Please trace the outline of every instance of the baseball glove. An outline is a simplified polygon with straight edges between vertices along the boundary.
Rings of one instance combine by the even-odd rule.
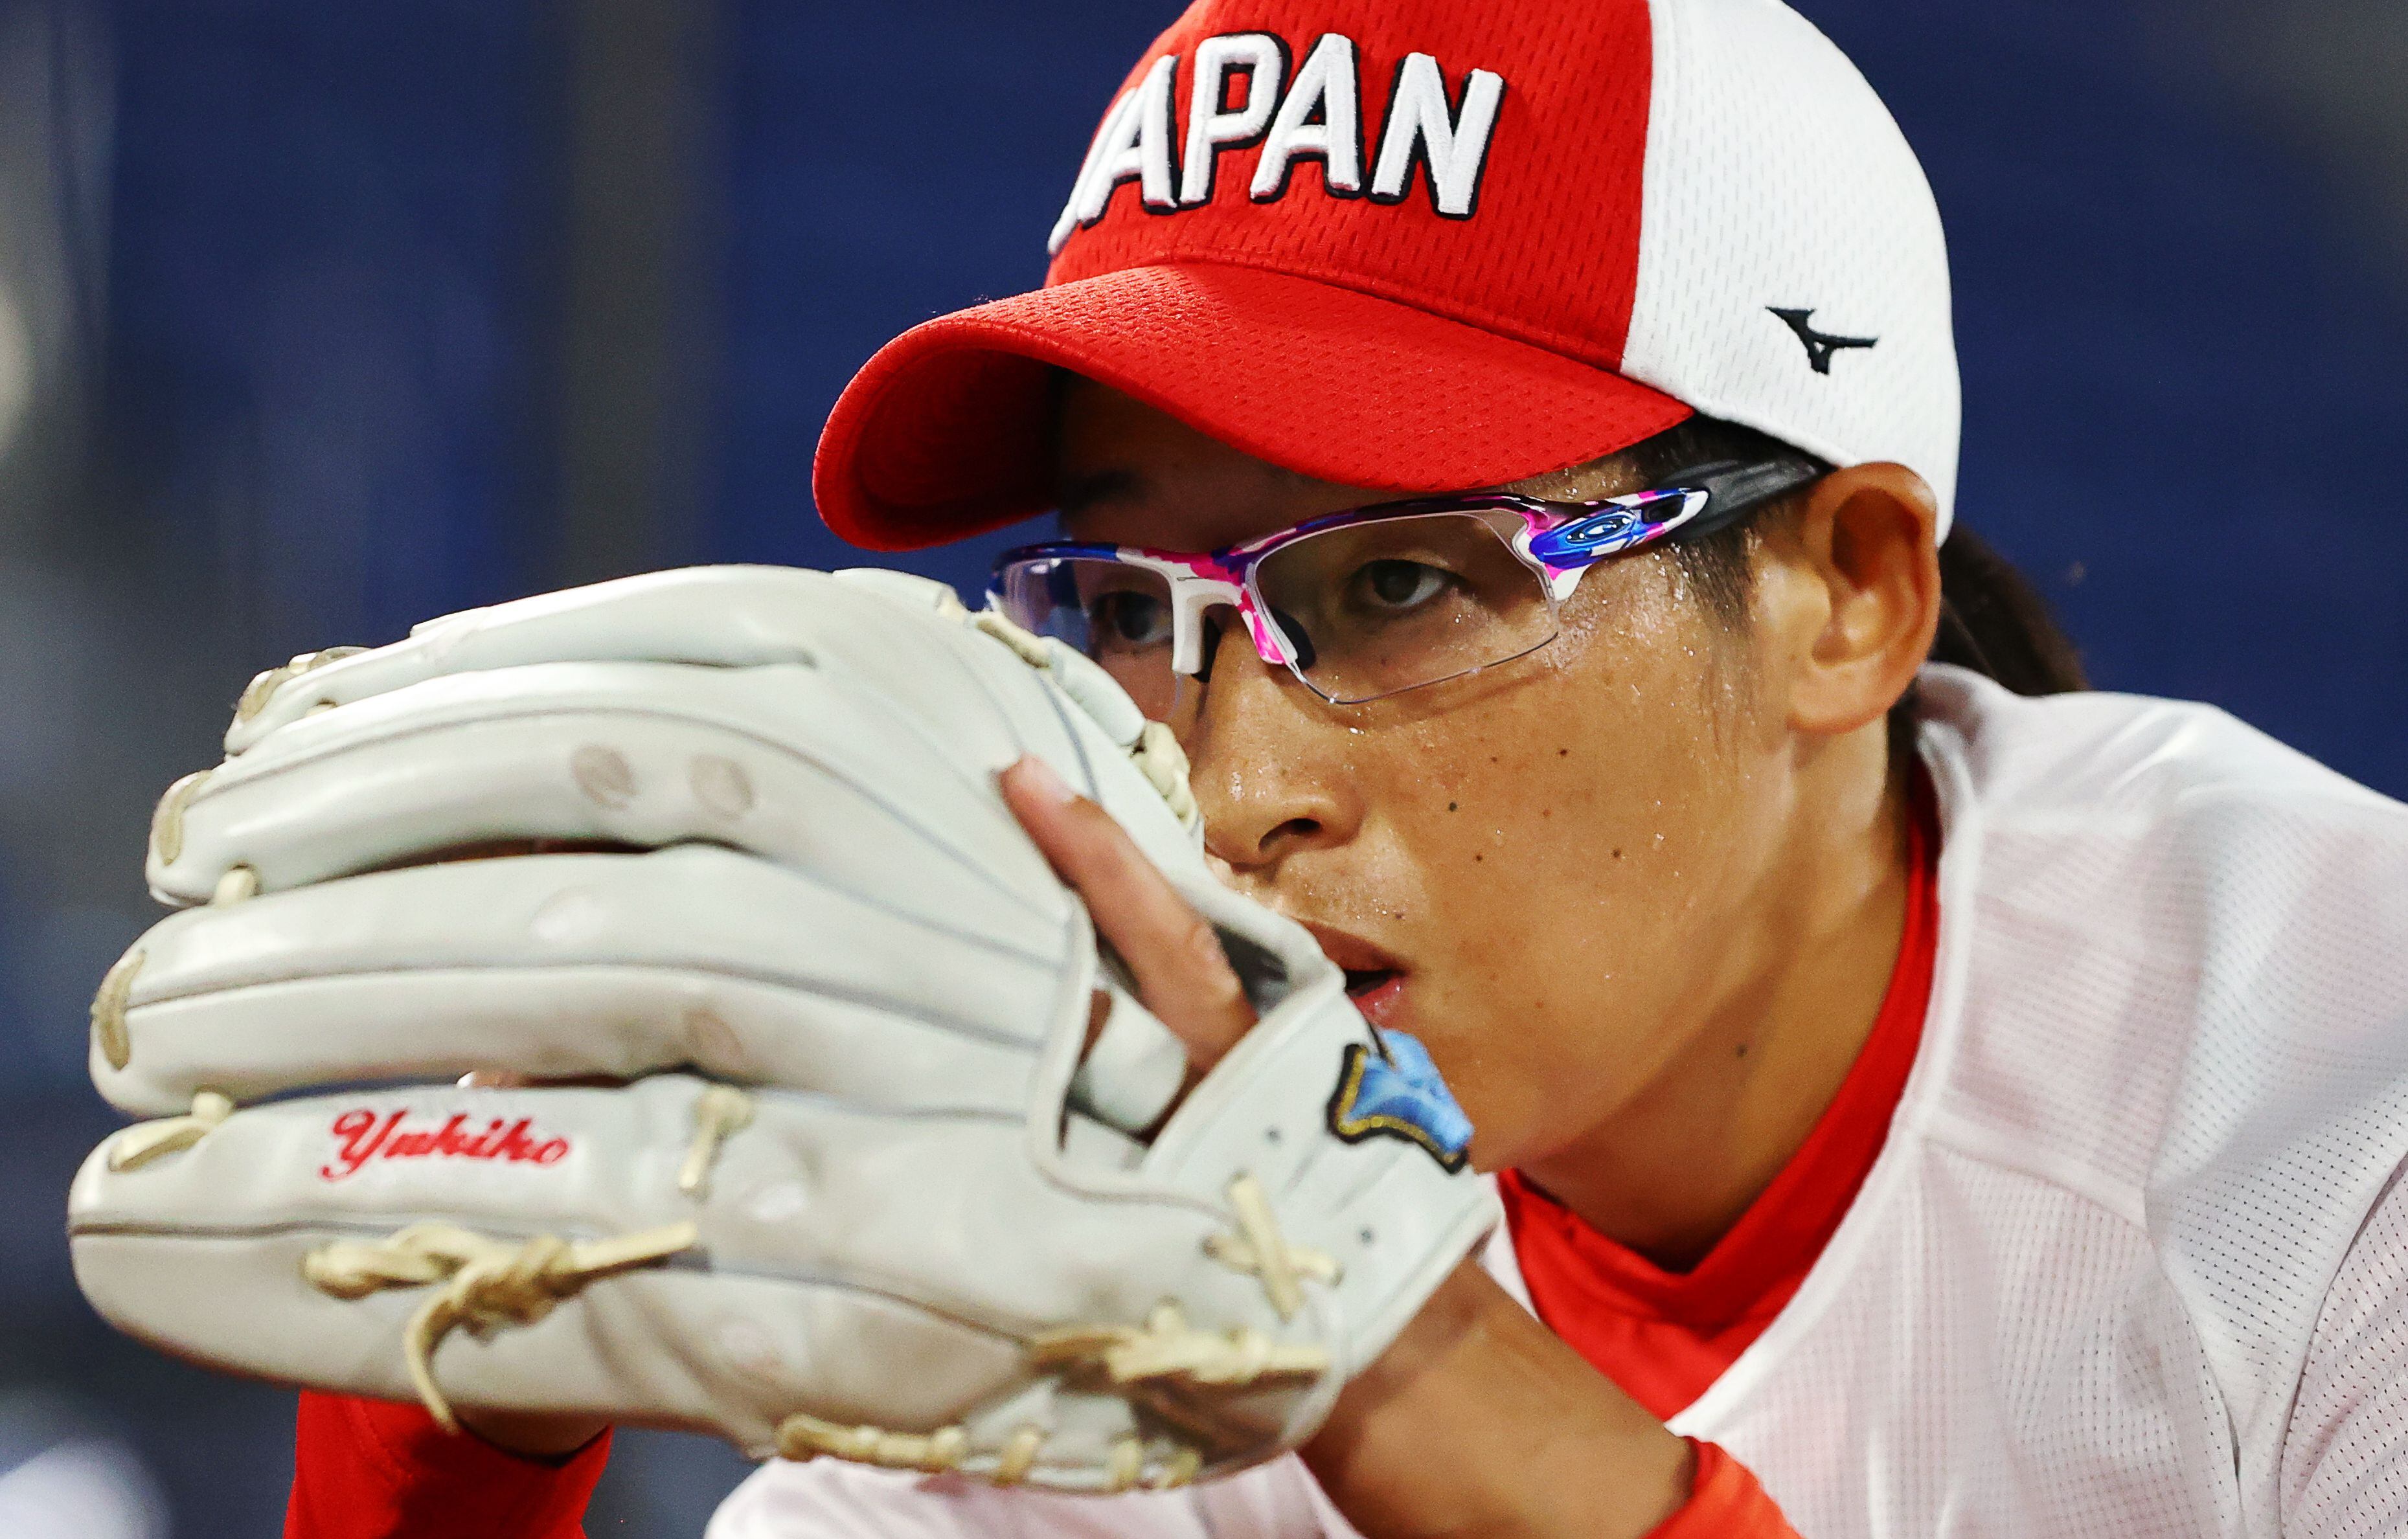
[[[155,893],[179,905],[111,970],[93,1005],[93,1076],[115,1105],[146,1118],[93,1153],[69,1198],[73,1262],[86,1295],[119,1328],[213,1366],[334,1390],[514,1411],[576,1413],[722,1433],[753,1455],[824,1455],[1082,1491],[1167,1486],[1233,1470],[1297,1446],[1494,1220],[1493,1197],[1463,1166],[1470,1131],[1415,1043],[1366,1026],[1309,935],[1211,879],[1176,748],[1086,660],[898,576],[718,567],[637,578],[442,618],[393,647],[296,658],[245,691],[222,764],[171,787],[154,819],[148,871]],[[1001,801],[994,774],[1031,751],[1114,816],[1218,933],[1261,1023],[1181,1101],[1185,1061]],[[453,1083],[479,1071],[514,1089]]]

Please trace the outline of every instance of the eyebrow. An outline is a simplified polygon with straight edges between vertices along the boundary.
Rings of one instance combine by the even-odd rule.
[[[1090,473],[1067,482],[1058,489],[1054,500],[1055,510],[1063,518],[1071,518],[1090,509],[1101,502],[1136,496],[1141,492],[1145,485],[1143,477],[1134,471],[1124,467],[1111,467]]]

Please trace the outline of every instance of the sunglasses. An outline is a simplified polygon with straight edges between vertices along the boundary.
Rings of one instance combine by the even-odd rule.
[[[1658,543],[1700,539],[1820,477],[1826,467],[1801,454],[1692,465],[1654,490],[1588,503],[1506,494],[1471,494],[1392,501],[1330,514],[1243,544],[1202,554],[1079,542],[1051,542],[1006,550],[995,564],[990,599],[1013,622],[1086,654],[1111,674],[1148,718],[1166,721],[1198,692],[1182,684],[1206,677],[1219,639],[1211,610],[1235,609],[1264,663],[1283,666],[1315,694],[1335,705],[1356,705],[1465,676],[1536,652],[1560,634],[1560,609],[1584,574],[1603,561]]]

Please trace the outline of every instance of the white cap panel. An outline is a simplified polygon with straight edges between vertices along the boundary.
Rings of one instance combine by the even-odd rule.
[[[1925,476],[1940,497],[1943,537],[1955,501],[1961,411],[1944,235],[1926,178],[1895,121],[1856,67],[1811,23],[1777,0],[1654,0],[1656,74],[1648,137],[1637,292],[1622,372],[1710,414],[1756,428],[1839,464],[1897,460]]]

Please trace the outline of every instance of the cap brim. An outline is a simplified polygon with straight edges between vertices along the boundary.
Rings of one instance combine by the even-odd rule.
[[[867,549],[905,550],[963,537],[1044,511],[1051,506],[1049,368],[1058,366],[1131,395],[1244,452],[1321,480],[1385,491],[1435,492],[1492,486],[1612,454],[1687,418],[1687,406],[1606,370],[1380,296],[1290,275],[1219,264],[1130,268],[979,306],[919,325],[879,350],[842,393],[821,437],[814,468],[814,497],[833,532]]]

